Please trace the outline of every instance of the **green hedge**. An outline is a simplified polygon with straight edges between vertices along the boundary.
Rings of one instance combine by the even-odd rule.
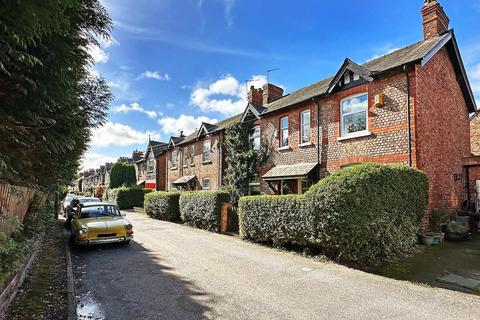
[[[145,196],[144,208],[147,215],[153,218],[161,220],[170,221],[179,221],[180,219],[179,203],[180,193],[178,192],[153,192]]]
[[[219,232],[220,228],[220,216],[221,204],[230,201],[230,196],[228,193],[220,191],[196,191],[192,192],[181,193],[179,201],[181,219],[186,224],[198,228],[216,232]]]
[[[148,189],[122,187],[119,188],[111,189],[108,190],[108,201],[114,203],[118,205],[119,209],[130,209],[134,207],[143,207],[145,195],[151,192],[153,190]]]
[[[428,203],[428,180],[425,174],[417,170],[401,165],[360,164],[337,172],[325,178],[315,185],[303,196],[261,196],[241,198],[239,204],[240,232],[242,237],[258,241],[271,241],[276,244],[286,244],[290,243],[319,248],[330,257],[343,261],[363,265],[374,265],[389,259],[410,252],[416,241],[416,235]]]

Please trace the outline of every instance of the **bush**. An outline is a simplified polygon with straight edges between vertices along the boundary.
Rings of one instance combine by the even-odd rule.
[[[145,196],[144,208],[147,215],[153,218],[166,221],[179,221],[180,219],[179,203],[180,193],[178,192],[153,192]]]
[[[227,193],[219,191],[195,191],[193,192],[186,192],[181,194],[179,199],[180,215],[183,222],[188,225],[198,228],[216,232],[219,232],[220,228],[220,216],[221,204],[230,201],[230,195]]]
[[[96,197],[100,199],[102,199],[103,195],[105,192],[105,187],[101,185],[97,185],[95,189],[95,193],[94,191],[95,197]]]
[[[116,162],[112,167],[110,174],[110,183],[109,185],[111,188],[115,188],[123,186],[131,186],[135,184],[136,180],[136,176],[135,169],[134,165],[121,162]]]
[[[126,209],[131,209],[134,207],[143,207],[145,194],[149,193],[153,190],[137,188],[119,187],[121,188],[109,189],[108,192],[108,202],[116,203],[121,210]]]
[[[271,241],[277,244],[287,244],[291,243],[319,248],[326,254],[334,259],[361,265],[374,265],[410,251],[416,242],[416,235],[428,203],[428,181],[425,174],[417,170],[401,165],[360,164],[337,172],[325,178],[315,185],[303,196],[277,196],[278,200],[270,196],[244,197],[239,202],[241,236],[257,241]]]

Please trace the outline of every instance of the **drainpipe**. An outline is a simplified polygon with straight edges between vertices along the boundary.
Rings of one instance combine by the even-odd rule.
[[[320,106],[314,96],[312,99],[313,102],[316,106],[316,113],[317,117],[316,121],[317,125],[317,155],[318,173],[318,177],[316,178],[320,179],[320,164],[321,166],[320,159],[320,152],[321,144],[319,138],[320,140]]]
[[[217,183],[217,189],[220,189],[221,187],[222,180],[223,166],[223,154],[222,150],[223,140],[223,133],[222,131],[219,135],[218,144],[218,160],[219,162],[217,176],[218,174]]]
[[[410,80],[409,78],[407,65],[406,64],[402,67],[406,77],[407,87],[407,120],[408,140],[408,155],[409,159],[408,162],[410,167],[412,167],[412,143],[411,122],[411,113],[410,84]]]

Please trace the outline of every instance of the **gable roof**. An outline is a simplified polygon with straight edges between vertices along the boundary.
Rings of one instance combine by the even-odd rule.
[[[216,130],[218,126],[217,125],[204,122],[202,122],[202,123],[199,130],[195,131],[197,132],[197,140],[201,135],[205,134],[206,135],[212,133]]]
[[[177,137],[173,136],[171,136],[168,144],[168,148],[176,146],[177,144],[182,142],[185,138],[184,136]]]
[[[346,58],[343,64],[337,73],[333,78],[328,87],[327,92],[330,94],[343,77],[346,71],[349,70],[363,78],[365,80],[369,82],[373,81],[372,72],[369,70],[357,64],[351,60],[347,58]]]
[[[247,106],[242,115],[241,120],[242,122],[245,121],[245,120],[249,113],[253,114],[255,118],[260,119],[262,113],[266,111],[267,109],[266,107],[254,104],[250,102],[249,102]]]
[[[313,84],[300,89],[292,93],[272,102],[264,107],[267,109],[261,115],[277,111],[295,104],[309,100],[315,97],[328,94],[331,85],[344,68],[356,68],[357,72],[369,72],[371,77],[375,76],[400,67],[406,64],[421,62],[423,66],[442,48],[448,44],[447,48],[455,68],[461,76],[460,82],[470,113],[476,110],[475,100],[466,76],[455,38],[453,29],[444,34],[427,40],[421,41],[406,47],[359,65],[347,59],[334,77],[330,77]]]
[[[215,126],[214,130],[210,131],[209,134],[214,134],[218,132],[222,131],[228,127],[228,126],[236,121],[241,119],[242,114],[238,114],[234,116],[218,122],[214,124],[211,124],[213,130],[213,126]],[[192,133],[184,138],[178,145],[182,145],[188,143],[198,140],[200,137],[199,132],[201,128],[198,130],[196,130]]]

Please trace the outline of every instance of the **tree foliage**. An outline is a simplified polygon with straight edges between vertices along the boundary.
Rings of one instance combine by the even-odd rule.
[[[227,187],[231,190],[231,199],[233,204],[237,203],[239,198],[248,194],[249,184],[251,180],[256,174],[256,168],[265,162],[268,157],[269,145],[262,145],[261,150],[256,151],[251,149],[249,141],[249,137],[252,126],[252,121],[237,121],[229,126],[226,130],[225,140],[226,152],[226,159],[227,165],[225,178]]]
[[[103,78],[89,71],[93,60],[86,48],[98,44],[95,37],[108,37],[112,21],[98,0],[72,0],[16,1],[0,0],[0,137],[0,177],[16,184],[26,184],[47,187],[72,180],[75,176],[80,159],[90,140],[90,130],[104,122],[106,117],[106,108],[113,98],[110,89]]]
[[[136,177],[134,165],[121,162],[116,162],[112,167],[110,175],[110,183],[109,188],[117,188],[123,186],[130,186],[134,185],[136,181]]]

